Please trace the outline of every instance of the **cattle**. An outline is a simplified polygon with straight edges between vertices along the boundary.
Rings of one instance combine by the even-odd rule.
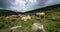
[[[46,15],[45,14],[44,12],[40,12],[36,13],[36,16],[38,16],[42,18]]]
[[[31,18],[31,16],[29,15],[25,15],[21,16],[21,19],[24,21],[30,20]]]
[[[20,14],[16,15],[19,17],[22,15]]]
[[[16,18],[18,16],[16,15],[12,15],[10,16]]]
[[[2,19],[7,22],[8,22],[10,17],[8,16],[7,16]]]
[[[60,17],[55,16],[49,19],[55,21],[57,20],[60,20]]]
[[[7,22],[12,20],[16,18],[18,16],[14,15],[10,15],[12,16],[6,16],[2,19]]]

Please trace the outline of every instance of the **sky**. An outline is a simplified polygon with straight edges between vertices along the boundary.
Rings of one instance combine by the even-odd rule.
[[[0,0],[0,9],[4,9],[9,10],[16,12],[24,12],[34,10],[36,9],[45,7],[57,4],[60,4],[60,0]]]

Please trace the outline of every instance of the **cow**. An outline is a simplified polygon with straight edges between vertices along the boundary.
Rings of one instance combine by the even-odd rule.
[[[38,16],[42,18],[46,15],[45,14],[44,12],[40,12],[36,13],[36,16]]]
[[[31,19],[31,16],[29,15],[24,15],[24,16],[20,18],[24,21],[26,21]]]

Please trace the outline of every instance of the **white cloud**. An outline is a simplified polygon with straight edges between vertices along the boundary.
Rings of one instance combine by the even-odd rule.
[[[19,11],[20,9],[20,11],[24,9],[26,5],[25,6],[26,2],[22,0],[15,0],[15,2],[10,3],[14,6],[10,6],[10,9]]]
[[[55,5],[56,4],[60,4],[60,0],[4,0],[6,1],[2,0],[0,2],[0,7],[1,7],[5,9],[13,10],[17,12],[24,12],[36,9],[41,8],[48,6]],[[4,7],[5,7],[6,8],[4,8]]]
[[[52,5],[53,0],[48,0],[48,2],[47,0],[45,4],[48,5],[51,3]]]
[[[48,0],[45,4],[48,6],[56,4],[59,4],[60,2],[60,0]]]
[[[30,10],[32,10],[34,6],[35,4],[36,6],[37,0],[24,0],[26,1],[22,0],[15,0],[15,2],[11,2],[11,4],[14,6],[10,6],[10,9],[15,10],[17,10],[19,12],[24,12]]]
[[[28,0],[30,1],[32,5],[37,4],[37,0]]]

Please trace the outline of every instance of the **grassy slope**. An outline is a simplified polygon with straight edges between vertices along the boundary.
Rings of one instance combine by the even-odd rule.
[[[49,19],[53,17],[57,16],[55,17],[60,17],[60,14],[59,15],[58,12],[60,13],[60,5],[59,7],[56,7],[52,8],[54,7],[42,9],[42,11],[46,13],[47,14],[49,15],[47,16],[46,17],[39,20],[36,19],[40,17],[35,16],[33,13],[34,12],[28,13],[26,13],[32,16],[34,16],[31,20],[25,21],[27,22],[22,21],[20,17],[16,18],[14,18],[16,19],[12,21],[7,23],[7,25],[4,21],[1,20],[3,19],[0,19],[0,23],[1,23],[3,22],[4,26],[3,28],[3,25],[0,29],[0,32],[2,31],[11,32],[10,27],[17,25],[21,25],[22,27],[23,28],[19,28],[15,30],[12,30],[12,32],[33,32],[35,31],[31,31],[31,26],[32,24],[37,22],[38,23],[43,23],[44,25],[44,29],[45,27],[46,32],[58,32],[58,31],[60,27],[60,20],[58,21],[59,20],[53,21]],[[40,11],[41,11],[41,10],[40,9]],[[0,24],[0,25],[1,25],[2,24]]]

